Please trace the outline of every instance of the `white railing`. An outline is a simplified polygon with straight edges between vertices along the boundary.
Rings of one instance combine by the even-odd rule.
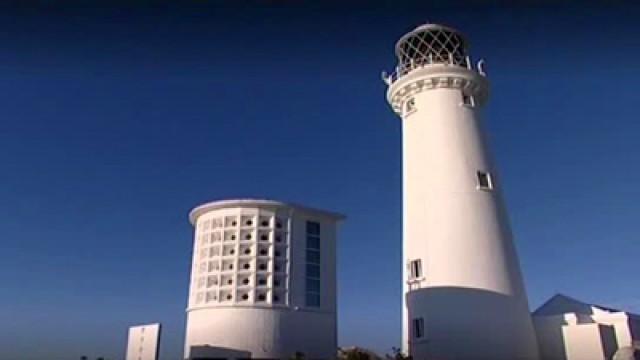
[[[416,69],[419,69],[435,65],[440,65],[461,67],[465,67],[469,70],[476,71],[482,76],[486,76],[484,69],[484,60],[482,59],[477,62],[475,68],[473,66],[469,55],[464,58],[463,64],[460,64],[454,60],[452,54],[449,54],[449,61],[433,60],[432,54],[429,54],[429,57],[423,61],[416,63],[412,58],[408,65],[398,66],[390,75],[384,70],[381,75],[383,80],[387,85],[391,85],[400,78],[405,75]]]

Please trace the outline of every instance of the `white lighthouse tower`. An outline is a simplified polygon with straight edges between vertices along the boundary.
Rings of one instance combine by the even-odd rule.
[[[403,260],[405,264],[403,275],[403,347],[416,359],[537,359],[537,347],[518,261],[495,167],[487,148],[480,111],[488,96],[488,82],[480,61],[475,67],[470,61],[464,36],[454,29],[434,24],[419,26],[397,41],[395,50],[399,62],[395,73],[383,78],[388,85],[387,100],[402,120],[403,144]]]

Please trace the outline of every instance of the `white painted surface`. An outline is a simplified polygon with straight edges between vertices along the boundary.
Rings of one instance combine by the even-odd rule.
[[[639,318],[637,315],[597,305],[585,303],[563,295],[556,295],[535,311],[533,317],[538,339],[541,357],[546,360],[610,359],[617,350],[631,347],[640,340],[634,329]]]
[[[157,360],[159,355],[159,347],[161,326],[157,323],[130,327],[128,333],[128,340],[126,356],[126,360]]]
[[[486,78],[473,69],[447,64],[430,64],[405,73],[389,86],[387,97],[392,107],[402,115],[403,151],[403,266],[418,258],[422,263],[423,277],[410,283],[406,265],[403,270],[403,344],[416,358],[468,359],[537,359],[537,347],[518,261],[506,212],[501,197],[501,184],[487,147],[479,109],[487,97],[488,85]],[[410,319],[424,318],[426,335],[421,339],[412,338],[409,329]],[[478,188],[477,171],[490,172],[495,189],[487,191]],[[474,97],[475,107],[463,105],[463,92]],[[416,109],[409,112],[403,110],[411,98]]]
[[[234,354],[239,357],[270,358],[289,358],[299,351],[309,358],[334,358],[337,350],[336,287],[336,224],[343,217],[336,214],[273,201],[244,199],[209,203],[194,209],[189,217],[196,228],[185,345],[185,357],[198,353],[213,357]],[[306,221],[320,222],[320,307],[306,305]],[[233,269],[216,269],[208,266],[212,263],[233,264]],[[217,285],[207,283],[210,278],[218,279]],[[259,285],[260,278],[267,279],[266,284]],[[234,249],[234,254],[230,254],[223,249]],[[263,263],[267,266],[264,271],[258,267]],[[267,249],[266,255],[260,255],[261,249]],[[260,294],[266,295],[264,300],[258,299]],[[246,240],[246,234],[251,234],[251,240]],[[222,280],[232,279],[232,285]],[[213,233],[221,234],[218,241]],[[250,269],[244,269],[243,264],[248,264]],[[250,284],[241,283],[247,278]],[[231,225],[234,218],[237,225]],[[237,239],[230,239],[234,233]],[[249,255],[243,252],[249,248]],[[211,251],[218,247],[221,251]],[[261,239],[266,234],[266,240]]]
[[[605,342],[603,338],[605,327],[602,325],[594,323],[590,324],[584,324],[569,326],[564,326],[562,330],[565,343],[565,349],[567,356],[567,360],[605,360],[610,359],[613,354],[607,354],[605,351]]]

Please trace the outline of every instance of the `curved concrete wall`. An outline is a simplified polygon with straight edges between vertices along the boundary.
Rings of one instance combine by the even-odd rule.
[[[336,354],[336,341],[335,337],[336,321],[335,314],[330,314],[301,310],[248,308],[244,309],[232,308],[213,308],[190,312],[187,319],[189,325],[187,329],[186,342],[191,346],[197,347],[206,344],[217,344],[215,347],[246,351],[253,358],[288,359],[296,352],[300,352],[313,359],[334,359]],[[214,349],[208,354],[215,355],[221,354]]]
[[[215,202],[204,205],[192,210],[191,221],[196,226],[185,345],[185,357],[219,357],[288,358],[299,352],[310,358],[334,358],[337,349],[336,314],[336,261],[335,256],[336,224],[342,217],[336,214],[273,201],[245,199]],[[310,250],[308,240],[310,236],[316,240],[315,250]],[[310,222],[314,224],[316,235],[308,235]]]

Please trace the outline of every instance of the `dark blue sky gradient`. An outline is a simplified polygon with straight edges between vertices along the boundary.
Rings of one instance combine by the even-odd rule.
[[[198,1],[181,5],[45,5],[5,5],[0,13],[0,270],[0,359],[77,359],[82,355],[123,359],[127,326],[156,320],[164,323],[163,359],[181,357],[192,234],[186,215],[193,206],[212,199],[252,196],[286,200],[346,213],[339,244],[339,340],[342,345],[359,345],[386,352],[399,344],[401,293],[401,185],[400,122],[386,104],[380,72],[394,68],[393,45],[402,34],[425,21],[442,22],[467,33],[474,58],[485,57],[493,93],[485,112],[492,148],[498,162],[532,308],[558,291],[588,301],[640,311],[637,277],[640,131],[638,116],[640,69],[640,8],[620,1],[609,7],[595,3],[507,7],[476,2],[435,5],[424,3],[362,3],[345,6],[266,2],[233,6]]]

